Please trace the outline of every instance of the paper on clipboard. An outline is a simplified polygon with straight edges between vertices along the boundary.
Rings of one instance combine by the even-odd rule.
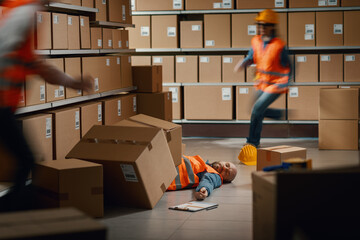
[[[169,208],[169,209],[176,210],[184,211],[195,212],[200,211],[205,209],[208,210],[214,209],[218,207],[218,204],[216,203],[212,203],[200,201],[190,201],[190,202],[174,206],[170,207]]]

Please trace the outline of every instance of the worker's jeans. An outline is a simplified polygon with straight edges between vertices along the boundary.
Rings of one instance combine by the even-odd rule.
[[[246,142],[257,146],[261,143],[260,142],[262,127],[263,123],[262,122],[265,117],[270,118],[276,119],[280,119],[283,115],[285,110],[277,109],[271,109],[267,107],[272,104],[281,94],[276,94],[268,93],[258,90],[255,95],[255,102],[252,110],[250,126],[249,135]]]

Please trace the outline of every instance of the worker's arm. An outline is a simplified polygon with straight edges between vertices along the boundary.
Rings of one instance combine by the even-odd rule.
[[[241,71],[252,64],[253,64],[253,52],[254,54],[253,48],[250,48],[250,49],[246,57],[243,61],[239,61],[237,64],[234,68],[234,72],[239,72]]]
[[[220,187],[222,184],[221,179],[219,175],[215,173],[205,173],[203,177],[201,178],[200,182],[195,191],[195,198],[199,200],[203,200],[204,199],[210,195],[214,189]]]

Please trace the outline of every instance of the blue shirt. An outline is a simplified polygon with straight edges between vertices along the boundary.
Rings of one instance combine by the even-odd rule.
[[[199,184],[196,189],[196,192],[199,192],[202,187],[205,187],[208,193],[208,196],[211,196],[210,195],[214,189],[220,187],[222,184],[221,178],[219,175],[219,174],[214,173],[210,173],[205,171],[204,172],[198,173],[197,176],[198,176],[200,180]],[[210,165],[207,160],[206,164]]]

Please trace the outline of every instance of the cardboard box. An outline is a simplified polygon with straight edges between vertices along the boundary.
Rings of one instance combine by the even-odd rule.
[[[199,56],[199,82],[207,83],[212,82],[216,82],[220,83],[222,74],[221,73],[221,56]]]
[[[105,49],[113,49],[112,29],[103,28],[102,31],[103,47]]]
[[[358,119],[354,120],[323,120],[319,119],[319,149],[340,150],[358,150],[359,141],[358,130]]]
[[[94,8],[94,1],[92,0],[81,0],[81,6],[85,7]]]
[[[100,72],[100,58],[98,57],[82,57],[82,72],[83,76],[89,75],[90,76],[94,78],[94,92],[97,93],[101,90],[100,89],[103,75]],[[88,93],[84,91],[83,93],[84,97],[86,95],[88,95]]]
[[[66,58],[64,59],[65,63],[65,73],[76,79],[81,81],[82,77],[81,66],[81,59],[80,57],[76,57],[74,58]],[[82,96],[82,91],[80,90],[73,89],[66,87],[65,90],[65,97],[66,99],[76,97]]]
[[[123,49],[122,37],[121,32],[122,34],[122,31],[117,29],[112,29],[112,37],[113,45],[113,49]]]
[[[168,91],[172,92],[172,110],[173,114],[172,115],[172,119],[174,119],[178,120],[182,119],[182,96],[181,87],[163,87],[164,91]]]
[[[130,24],[132,23],[131,10],[130,0],[107,0],[108,2],[108,21],[113,22],[117,22],[121,23]]]
[[[26,101],[25,96],[25,85],[24,83],[20,84],[22,85],[20,93],[18,105],[17,107],[24,107],[26,106],[25,99]]]
[[[36,37],[35,44],[36,44],[35,48],[40,50],[44,50],[51,49],[52,47],[52,41],[51,20],[51,13],[49,12],[38,11],[36,14],[37,15],[36,28]]]
[[[120,57],[121,65],[121,88],[131,87],[133,86],[132,75],[131,60],[131,56],[122,56]]]
[[[231,120],[233,115],[233,105],[232,86],[184,86],[184,115],[185,119],[192,120]]]
[[[25,92],[26,92],[25,96],[26,100],[25,99],[26,106],[31,106],[40,104],[44,104],[46,101],[46,87],[45,80],[38,75],[29,75],[26,77],[25,88]]]
[[[162,66],[133,66],[132,69],[133,80],[133,84],[137,87],[137,92],[146,92],[150,93],[161,92],[162,90]]]
[[[74,148],[70,152],[66,157],[83,159],[102,164],[104,171],[104,193],[105,201],[118,204],[123,203],[142,208],[154,208],[156,204],[160,199],[177,174],[172,158],[164,133],[161,129],[145,127],[94,126]],[[99,143],[92,141],[95,139],[115,139],[121,144],[114,144],[110,141],[106,141]]]
[[[331,1],[325,0],[304,0],[300,1],[296,0],[289,0],[289,8],[306,8],[325,7],[339,7],[340,5],[340,0],[329,0]],[[343,1],[345,0],[341,0]]]
[[[203,48],[203,22],[201,21],[180,21],[180,48]]]
[[[270,0],[254,0],[250,1],[246,0],[236,0],[236,8],[239,9],[256,9],[263,8],[261,9],[270,8],[286,8],[286,4],[287,4],[285,0],[276,0],[278,1]]]
[[[359,115],[359,89],[355,88],[341,89],[337,88],[335,89],[320,89],[319,114],[319,119],[324,120],[353,120],[358,119]]]
[[[138,93],[137,96],[137,110],[139,114],[143,114],[168,121],[172,121],[172,97],[171,92],[163,92],[159,93]]]
[[[341,2],[341,6],[344,7],[354,7],[352,6],[356,7],[360,6],[360,0],[342,0]]]
[[[133,4],[132,10],[135,11],[161,11],[184,10],[184,0],[154,0],[150,1],[146,0],[135,0]]]
[[[181,125],[176,124],[166,121],[148,116],[143,114],[139,114],[131,117],[125,120],[119,122],[114,125],[116,126],[139,127],[144,127],[159,128],[163,130],[167,140],[174,164],[177,166],[181,164],[182,160],[182,151],[181,147],[182,137],[182,129]]]
[[[64,86],[49,84],[51,83],[46,82],[46,102],[51,102],[65,99],[65,91]],[[46,63],[50,64],[57,68],[61,71],[64,72],[64,59],[62,58],[52,58],[50,59],[46,59]]]
[[[137,66],[149,66],[153,65],[151,63],[151,56],[131,56],[132,66],[132,67]]]
[[[80,49],[80,20],[79,16],[74,16],[68,15],[68,49]]]
[[[137,114],[137,96],[133,94],[128,94],[130,95],[122,95],[105,99],[103,102],[103,107],[104,125],[111,125]]]
[[[45,208],[55,208],[74,207],[93,217],[104,217],[103,182],[103,172],[102,165],[90,162],[74,159],[65,159],[60,161],[44,161],[36,164],[35,168],[36,174],[34,174],[32,183],[35,187],[37,191],[36,193],[39,204]],[[79,181],[79,177],[81,177],[81,181]]]
[[[152,65],[157,65],[162,66],[162,75],[163,83],[174,83],[175,81],[175,63],[174,56],[152,56]]]
[[[316,46],[343,46],[344,42],[344,38],[343,33],[344,33],[343,24],[343,11],[337,12],[316,12]]]
[[[344,82],[360,82],[360,54],[344,54]]]
[[[154,15],[151,18],[151,32],[152,30],[151,39],[151,44],[152,48],[177,48],[179,47],[178,40],[178,27],[177,29],[178,24],[177,20],[178,20],[177,15],[164,15],[160,16]]]
[[[251,40],[254,36],[258,34],[257,27],[255,20],[257,14],[253,13],[248,13],[250,14],[231,14],[232,22],[232,48],[247,48],[251,47]]]
[[[320,57],[320,82],[343,82],[343,54],[320,54],[319,59]]]
[[[99,222],[85,215],[85,214],[74,208],[66,208],[62,209],[54,209],[36,210],[20,212],[7,213],[0,216],[0,220],[2,224],[0,228],[0,238],[5,239],[57,239],[55,238],[71,240],[82,239],[96,240],[94,239],[102,240],[106,240],[106,227]]]
[[[107,1],[105,0],[94,0],[95,2],[95,8],[98,8],[99,11],[96,14],[96,21],[107,21],[108,17],[107,16]]]
[[[195,0],[186,0],[186,10],[210,10],[229,9],[234,9],[234,0],[201,0],[203,1]]]
[[[67,4],[81,6],[81,0],[55,0],[52,2],[55,2]]]
[[[123,86],[120,85],[122,84],[121,79],[121,57],[119,56],[110,56],[111,66],[111,78],[110,82],[113,90],[118,89],[119,89]]]
[[[243,61],[244,57],[245,56],[239,55],[225,55],[223,56],[222,57],[222,82],[245,82],[245,71],[234,73],[234,69],[236,65],[239,61]]]
[[[251,111],[254,104],[255,98],[255,94],[256,90],[254,87],[250,86],[237,86],[236,89],[236,119],[239,120],[250,120],[251,118]],[[274,101],[269,107],[270,108],[281,109],[285,110],[286,108],[286,94],[281,94],[279,98]]]
[[[125,44],[121,47],[124,49],[129,49],[129,31],[127,30],[121,30],[120,29],[122,38],[122,43]]]
[[[81,122],[81,138],[89,131],[92,126],[97,125],[102,125],[103,123],[103,119],[102,102],[89,102],[91,103],[87,103],[80,105],[79,106],[80,110]]]
[[[295,82],[318,82],[318,66],[319,62],[317,54],[305,55],[297,55],[299,54],[295,55]]]
[[[68,49],[68,21],[67,14],[53,13],[52,14],[52,42],[53,44],[52,49]]]
[[[179,55],[175,57],[176,61],[176,65],[175,69],[176,80],[174,80],[178,83],[181,83],[198,82],[198,56]]]
[[[112,71],[114,63],[111,56],[100,56],[102,57],[98,57],[98,61],[99,67],[100,77],[98,83],[99,92],[105,92],[113,90],[113,81],[116,79],[112,79]]]
[[[85,16],[80,16],[80,33],[81,49],[89,49],[91,48],[90,31],[89,17]]]
[[[360,22],[360,11],[344,11],[344,46],[359,46],[360,44],[360,36],[358,31],[358,27],[356,23]],[[359,4],[360,6],[360,2],[359,0]]]
[[[316,31],[315,30],[315,12],[295,12],[291,13],[288,13],[289,26],[289,30],[288,35],[289,41],[288,43],[289,47],[298,47],[311,46],[315,46]]]
[[[96,27],[92,27],[90,28],[91,36],[91,49],[102,49],[103,47],[102,30],[102,28]]]
[[[150,26],[151,28],[150,20],[150,16],[133,16],[133,24],[135,24],[135,28],[129,28],[129,44],[131,49],[142,48],[151,48],[151,33]]]
[[[306,148],[291,146],[281,145],[283,146],[277,146],[265,148],[261,148],[257,150],[257,171],[261,171],[264,167],[279,165],[281,165],[283,161],[292,158],[300,158],[306,160]]]
[[[53,160],[61,160],[65,159],[66,154],[71,150],[80,139],[80,112],[79,108],[71,108],[67,108],[50,111],[53,117],[53,132],[55,137],[53,139]]]
[[[230,18],[230,14],[214,14],[216,15],[205,14],[204,17],[204,42],[205,48],[230,48],[231,46],[231,35],[230,30],[231,32]]]
[[[278,37],[282,40],[283,40],[286,45],[288,41],[288,14],[286,13],[278,13],[279,21],[279,23],[276,28],[277,33],[277,37]]]

